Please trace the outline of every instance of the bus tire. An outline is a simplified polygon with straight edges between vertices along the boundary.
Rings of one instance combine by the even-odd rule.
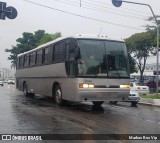
[[[35,95],[34,93],[29,93],[29,97],[33,98]]]
[[[64,105],[64,100],[62,98],[62,91],[60,85],[57,85],[55,88],[54,93],[54,97],[56,104],[61,106]]]
[[[91,102],[95,105],[93,106],[100,106],[105,102],[103,101],[93,101]]]
[[[132,101],[131,103],[131,107],[137,107],[137,103],[139,102],[136,101]]]
[[[27,88],[27,83],[25,82],[23,86],[23,92],[25,96],[29,96],[28,87]]]

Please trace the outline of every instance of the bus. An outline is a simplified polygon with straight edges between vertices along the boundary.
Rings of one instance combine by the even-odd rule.
[[[66,101],[81,102],[91,102],[95,105],[98,106],[102,105],[104,101],[122,101],[128,98],[130,89],[129,88],[130,78],[129,67],[128,54],[126,46],[124,40],[120,39],[115,39],[106,37],[92,36],[76,35],[78,36],[62,37],[42,45],[34,49],[18,55],[17,57],[16,78],[16,85],[17,89],[23,91],[25,96],[37,94],[44,95],[52,97],[58,105],[63,105]]]

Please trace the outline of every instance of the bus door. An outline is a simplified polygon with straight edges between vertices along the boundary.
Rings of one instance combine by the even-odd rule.
[[[73,76],[77,75],[76,74],[76,71],[77,67],[76,69],[77,63],[76,65],[77,61],[75,59],[75,53],[76,41],[74,40],[70,40],[69,41],[68,40],[66,45],[67,53],[67,57],[66,55],[67,60],[66,65],[67,74],[72,77]]]

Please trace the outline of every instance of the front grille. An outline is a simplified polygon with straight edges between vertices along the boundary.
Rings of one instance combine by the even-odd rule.
[[[119,86],[117,85],[111,85],[108,87],[105,85],[95,85],[94,88],[119,88]]]
[[[108,88],[104,85],[95,85],[94,88]]]
[[[117,85],[110,85],[109,88],[119,88],[119,86]]]

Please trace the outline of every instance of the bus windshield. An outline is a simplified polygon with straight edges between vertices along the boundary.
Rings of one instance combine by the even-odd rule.
[[[99,40],[81,39],[80,39],[76,41],[78,41],[78,45],[80,50],[80,58],[78,61],[78,75],[83,76],[93,76],[112,77],[118,78],[123,77],[129,77],[129,72],[128,57],[127,50],[125,44],[126,43],[115,41]]]

